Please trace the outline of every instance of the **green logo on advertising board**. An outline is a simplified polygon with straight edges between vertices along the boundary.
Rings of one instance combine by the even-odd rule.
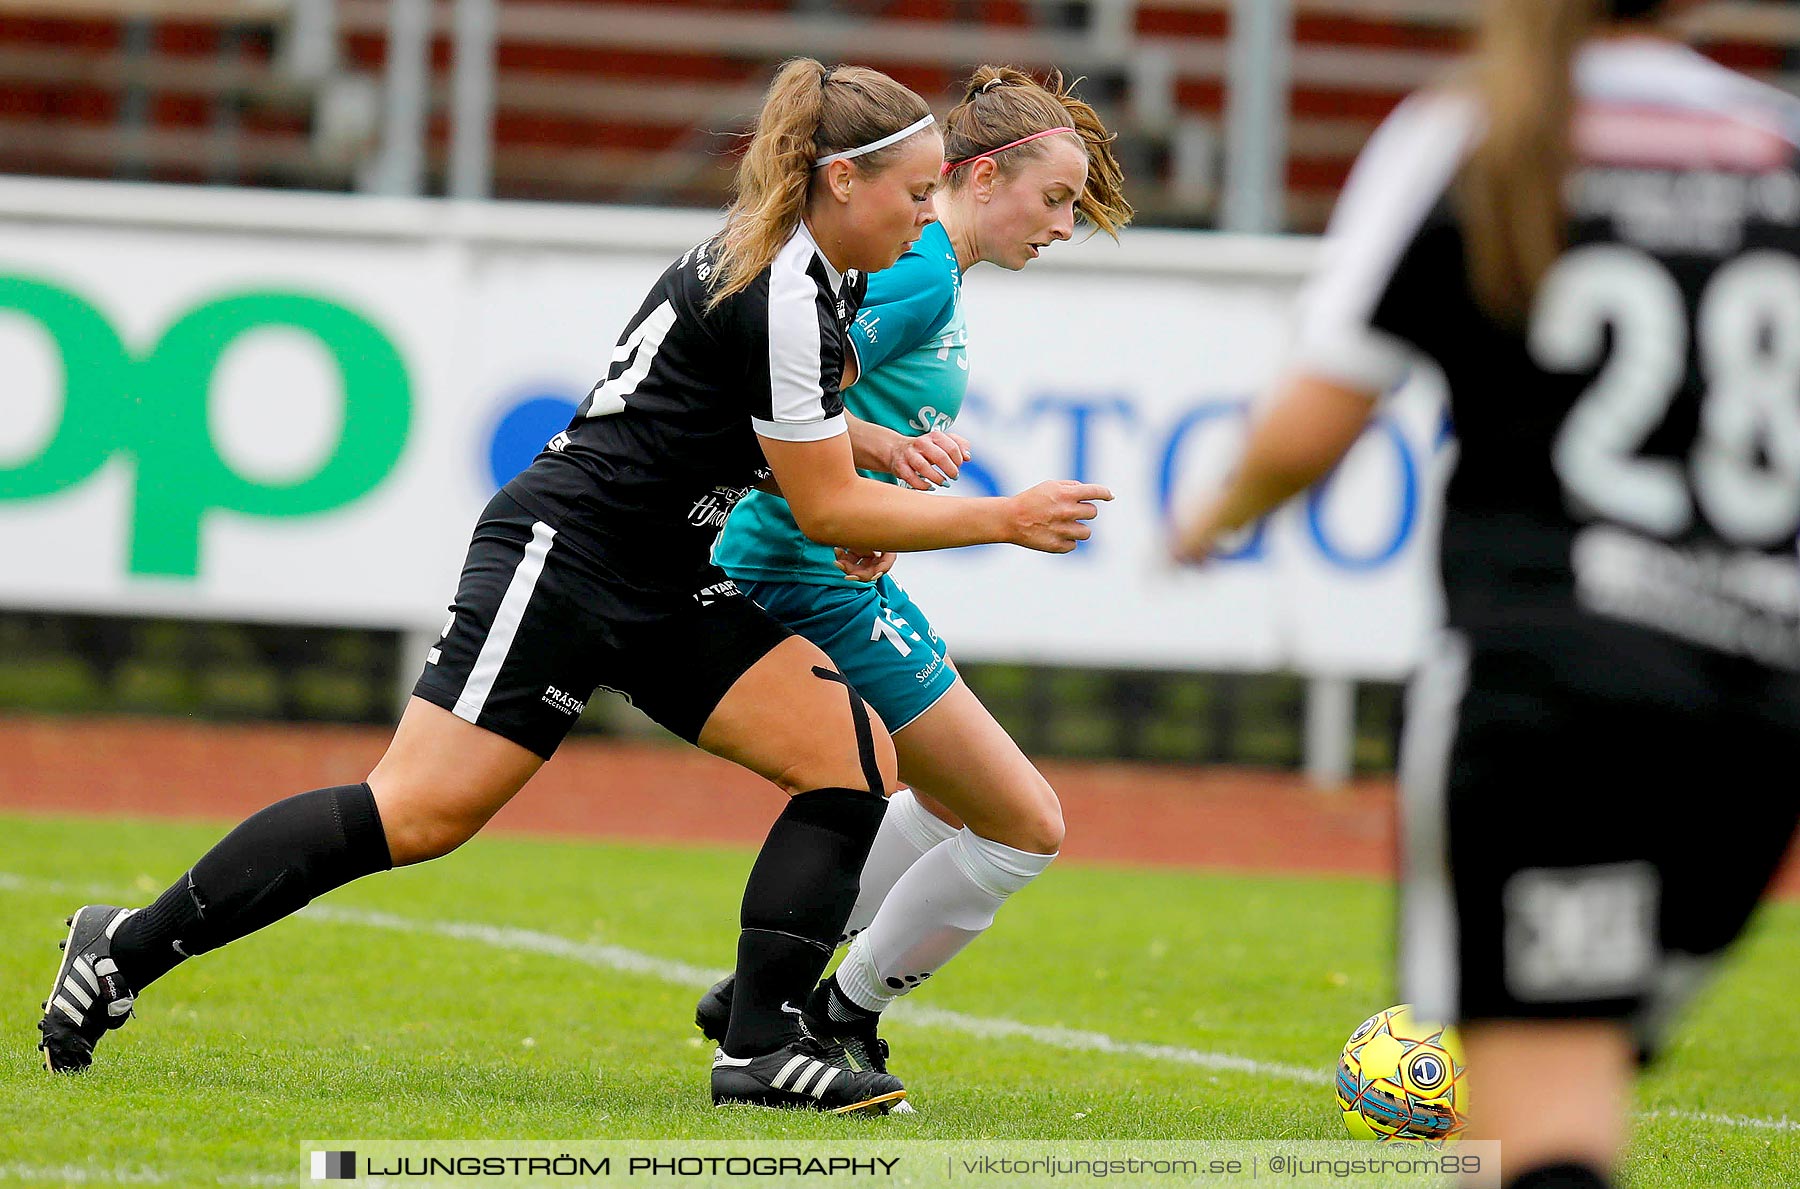
[[[364,316],[333,301],[285,292],[243,292],[221,297],[189,311],[166,330],[146,355],[131,350],[100,311],[78,295],[42,280],[0,276],[0,317],[16,312],[40,324],[58,348],[66,390],[62,420],[38,456],[0,470],[0,502],[44,498],[81,484],[118,452],[135,460],[129,568],[135,574],[193,577],[199,572],[201,527],[210,512],[223,511],[270,518],[304,517],[339,508],[369,493],[393,471],[408,437],[412,403],[407,369],[390,339]],[[209,399],[214,373],[227,350],[246,333],[271,328],[298,330],[317,340],[334,360],[343,384],[343,425],[335,446],[312,474],[284,483],[263,483],[239,474],[221,457],[209,427]]]

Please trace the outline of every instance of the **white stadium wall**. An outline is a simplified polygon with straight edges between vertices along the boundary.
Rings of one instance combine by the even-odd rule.
[[[0,181],[0,582],[0,607],[437,629],[471,526],[499,476],[531,455],[605,367],[617,335],[666,261],[711,231],[713,218],[688,212],[432,202],[11,179]],[[1284,509],[1231,556],[1201,571],[1174,572],[1162,560],[1166,505],[1219,480],[1242,434],[1247,406],[1280,366],[1293,294],[1315,247],[1310,241],[1146,231],[1059,246],[1019,276],[981,267],[967,280],[971,396],[956,428],[974,441],[976,464],[956,489],[974,495],[1064,476],[1106,483],[1118,496],[1076,555],[1053,558],[1000,547],[904,558],[897,571],[959,655],[972,659],[1211,669],[1294,669],[1315,674],[1389,679],[1408,670],[1436,613],[1428,556],[1447,453],[1439,388],[1423,373],[1389,401],[1377,425],[1322,493]]]

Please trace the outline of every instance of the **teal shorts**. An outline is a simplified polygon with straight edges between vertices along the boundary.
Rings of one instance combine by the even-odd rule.
[[[820,647],[880,717],[891,733],[905,727],[931,707],[954,683],[957,675],[947,659],[947,649],[923,613],[899,584],[885,574],[873,584],[854,587],[738,580],[737,587],[789,629]]]

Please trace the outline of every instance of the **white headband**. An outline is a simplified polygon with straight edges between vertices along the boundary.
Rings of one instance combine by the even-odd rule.
[[[934,116],[928,113],[918,121],[896,132],[864,145],[830,154],[815,160],[812,167],[817,168],[835,161],[851,159],[879,150],[913,135],[934,123]]]

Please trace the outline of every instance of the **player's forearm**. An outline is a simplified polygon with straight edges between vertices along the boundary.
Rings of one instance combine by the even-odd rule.
[[[1264,515],[1310,484],[1302,472],[1265,470],[1248,457],[1229,480],[1224,490],[1176,526],[1172,551],[1177,560],[1191,563],[1203,560],[1213,552],[1220,537],[1235,531]]]
[[[1197,561],[1210,554],[1220,536],[1243,528],[1328,475],[1356,441],[1372,412],[1375,396],[1317,378],[1298,376],[1290,380],[1267,414],[1254,424],[1241,461],[1224,488],[1199,513],[1178,527],[1173,553],[1182,560]]]
[[[1330,470],[1329,465],[1318,470],[1271,465],[1268,461],[1247,457],[1209,509],[1207,518],[1215,529],[1226,532],[1235,531],[1263,516],[1306,489]]]
[[[857,468],[888,473],[895,453],[904,439],[899,433],[856,417],[846,411],[845,419],[851,444],[854,464]]]
[[[904,488],[859,477],[816,509],[793,508],[800,530],[814,541],[867,553],[878,551],[914,552],[1013,541],[1015,534],[1012,500],[1005,497],[938,499]]]
[[[1365,394],[1325,380],[1298,375],[1290,379],[1269,411],[1254,424],[1240,465],[1212,508],[1216,522],[1223,531],[1235,530],[1264,515],[1327,476],[1356,442],[1374,409],[1374,394]]]

